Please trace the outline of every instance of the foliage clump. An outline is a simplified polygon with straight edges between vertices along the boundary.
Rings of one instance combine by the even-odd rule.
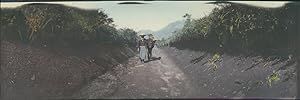
[[[1,35],[3,39],[21,41],[25,43],[35,44],[62,45],[80,45],[106,43],[120,45],[126,44],[131,46],[135,45],[134,43],[136,40],[137,33],[131,29],[116,29],[113,23],[113,19],[108,17],[108,16],[104,11],[100,10],[85,10],[67,6],[56,4],[28,4],[17,8],[11,9],[5,8],[1,9]]]
[[[220,54],[219,53],[215,53],[211,59],[209,59],[209,64],[213,67],[211,68],[215,71],[217,68],[218,67],[216,63],[219,61],[220,61],[221,57],[220,59]]]
[[[263,53],[294,53],[299,42],[298,40],[299,34],[297,30],[297,18],[299,18],[298,13],[298,6],[293,4],[287,4],[280,8],[262,8],[239,4],[228,4],[216,8],[208,15],[202,18],[198,19],[191,19],[188,16],[185,25],[181,31],[177,31],[174,36],[170,38],[170,45],[180,48],[189,48],[199,50],[207,50],[207,51],[219,49],[230,52],[234,52],[253,51]]]
[[[272,83],[275,82],[279,81],[280,80],[279,75],[279,73],[274,71],[273,70],[272,74],[267,77],[267,82],[269,86],[272,86]]]

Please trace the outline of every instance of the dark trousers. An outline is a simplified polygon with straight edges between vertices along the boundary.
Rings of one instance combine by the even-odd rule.
[[[152,49],[154,48],[148,48],[148,58],[149,60],[152,56]]]

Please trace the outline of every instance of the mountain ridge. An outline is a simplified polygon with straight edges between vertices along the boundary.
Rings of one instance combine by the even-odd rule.
[[[177,21],[169,23],[169,24],[159,30],[154,32],[153,34],[155,38],[160,39],[164,38],[168,38],[173,35],[173,32],[177,31],[183,28],[184,24],[185,24],[185,20],[177,20]]]
[[[160,40],[160,39],[164,38],[168,38],[173,35],[173,32],[179,30],[183,28],[185,21],[186,20],[179,20],[172,22],[168,24],[162,28],[156,31],[150,30],[151,29],[142,30],[138,31],[138,34],[153,34],[155,38]]]

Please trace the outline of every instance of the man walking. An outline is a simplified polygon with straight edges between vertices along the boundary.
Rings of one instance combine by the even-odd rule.
[[[147,52],[148,56],[147,54],[149,60],[150,59],[152,58],[152,50],[154,47],[155,41],[157,40],[154,40],[154,38],[152,34],[150,34],[148,35],[149,39],[147,39],[147,44],[148,54]]]

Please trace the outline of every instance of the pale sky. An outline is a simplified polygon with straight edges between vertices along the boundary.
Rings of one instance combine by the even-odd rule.
[[[192,18],[199,18],[209,14],[215,6],[210,4],[204,4],[209,1],[187,1],[189,2],[181,1],[151,1],[153,2],[146,1],[150,4],[134,5],[135,4],[126,5],[118,5],[118,3],[123,1],[82,1],[78,2],[43,2],[46,3],[65,4],[65,5],[77,7],[85,9],[103,9],[108,16],[114,19],[114,24],[116,24],[118,28],[125,28],[123,27],[131,28],[137,31],[142,30],[150,30],[155,31],[160,29],[170,23],[178,20],[182,20],[185,13],[188,13],[192,15]],[[244,3],[262,7],[275,7],[282,6],[285,2],[255,1],[233,1],[235,2]],[[5,3],[1,2],[1,8],[10,7],[16,7],[21,5],[31,3],[35,2],[25,2]]]

